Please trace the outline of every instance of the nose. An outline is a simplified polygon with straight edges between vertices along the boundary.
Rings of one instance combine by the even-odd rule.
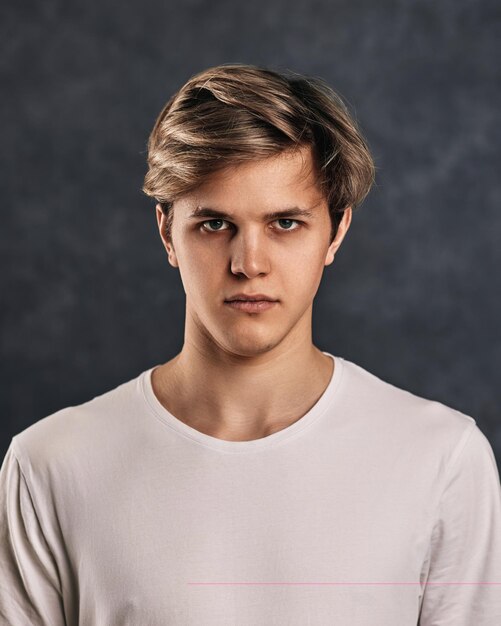
[[[267,246],[269,246],[264,237],[255,232],[239,232],[233,238],[230,245],[230,272],[237,275],[244,275],[248,278],[252,278],[269,272],[270,266]]]

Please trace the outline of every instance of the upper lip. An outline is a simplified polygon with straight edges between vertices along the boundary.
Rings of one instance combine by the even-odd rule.
[[[227,302],[237,300],[261,301],[263,300],[272,301],[276,301],[276,299],[271,297],[264,294],[256,293],[258,294],[252,294],[238,293],[226,299]]]

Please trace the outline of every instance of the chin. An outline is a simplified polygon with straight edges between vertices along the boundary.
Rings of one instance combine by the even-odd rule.
[[[226,351],[231,354],[246,357],[256,356],[267,353],[278,345],[283,339],[282,335],[274,335],[271,333],[241,332],[243,333],[235,333],[227,334],[219,344]]]

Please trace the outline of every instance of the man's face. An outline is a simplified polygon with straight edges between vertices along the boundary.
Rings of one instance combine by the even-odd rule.
[[[198,336],[189,338],[210,348],[215,346],[233,355],[250,356],[267,352],[285,340],[311,342],[311,322],[312,306],[325,266],[331,263],[351,221],[351,207],[346,210],[334,240],[330,244],[331,224],[327,203],[317,188],[310,149],[303,149],[225,169],[213,175],[209,181],[174,203],[171,239],[165,237],[165,217],[157,204],[157,219],[161,236],[169,256],[170,265],[178,267],[186,296],[187,330]],[[252,313],[231,307],[225,301],[239,293],[265,294],[279,302],[266,310]],[[224,219],[208,213],[194,217],[190,215],[199,207],[230,215]],[[278,211],[288,211],[281,217],[273,220],[264,215]],[[312,216],[296,216],[293,207],[310,211]]]

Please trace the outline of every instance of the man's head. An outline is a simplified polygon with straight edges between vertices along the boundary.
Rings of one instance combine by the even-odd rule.
[[[367,145],[341,98],[321,78],[304,76],[292,72],[282,73],[256,66],[240,64],[224,64],[203,71],[191,77],[167,102],[157,119],[148,141],[148,168],[142,191],[158,201],[167,217],[166,228],[169,237],[174,213],[171,209],[177,199],[196,188],[214,173],[226,167],[266,158],[294,148],[311,146],[318,185],[326,199],[332,223],[331,238],[333,238],[344,208],[359,206],[368,193],[374,180],[375,167]]]
[[[179,268],[187,298],[187,319],[192,321],[199,334],[234,354],[249,355],[267,351],[292,331],[310,333],[312,302],[319,285],[324,266],[330,264],[351,223],[352,211],[366,196],[374,179],[374,165],[365,142],[339,97],[322,80],[281,74],[249,65],[224,65],[204,71],[190,79],[168,102],[155,123],[148,145],[148,169],[143,190],[158,201],[156,208],[159,230],[171,264]],[[279,301],[270,310],[251,314],[236,310],[224,302],[238,293],[263,293]]]

